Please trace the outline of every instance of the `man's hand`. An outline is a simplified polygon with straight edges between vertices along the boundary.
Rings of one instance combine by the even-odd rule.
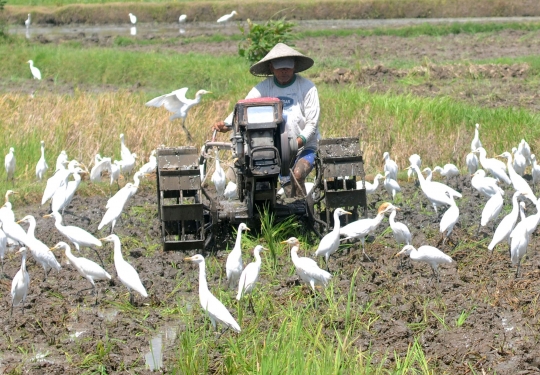
[[[217,131],[223,133],[230,131],[231,129],[230,127],[226,126],[225,122],[221,121],[218,121],[213,125],[212,129]]]

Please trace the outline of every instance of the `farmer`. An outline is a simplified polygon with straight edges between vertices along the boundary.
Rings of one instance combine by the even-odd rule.
[[[247,94],[246,99],[265,97],[278,97],[283,103],[283,116],[289,133],[295,136],[298,144],[298,151],[292,171],[305,196],[306,194],[304,184],[306,176],[310,173],[314,166],[317,142],[320,137],[318,124],[320,109],[317,89],[311,81],[296,74],[309,69],[315,61],[283,43],[277,43],[265,57],[250,67],[250,73],[256,76],[268,76]],[[232,113],[223,121],[216,122],[212,128],[223,133],[231,130],[232,118]],[[290,176],[280,176],[280,182],[288,198],[295,192],[290,180]]]

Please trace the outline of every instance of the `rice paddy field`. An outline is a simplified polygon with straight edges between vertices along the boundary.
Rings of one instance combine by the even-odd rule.
[[[371,262],[362,256],[361,243],[344,243],[328,263],[333,277],[328,287],[314,293],[297,277],[287,246],[279,243],[294,235],[301,240],[299,255],[312,257],[319,240],[294,218],[278,224],[268,212],[262,225],[242,237],[244,266],[253,260],[253,248],[259,243],[274,250],[262,253],[261,275],[253,296],[254,312],[226,286],[225,261],[234,244],[237,229],[229,225],[229,234],[215,250],[204,252],[210,291],[223,302],[242,329],[216,334],[198,301],[198,267],[183,259],[196,253],[164,252],[161,245],[154,175],[145,175],[113,231],[121,238],[123,257],[136,268],[148,293],[148,299],[136,294],[133,305],[115,270],[111,243],[97,249],[112,280],[97,282],[98,296],[79,291],[90,286],[58,252],[54,253],[63,267],[44,278],[43,269],[30,256],[27,265],[31,280],[26,304],[11,311],[11,279],[20,267],[21,254],[6,253],[0,291],[0,371],[9,374],[144,374],[149,373],[186,374],[485,374],[539,373],[540,369],[538,298],[540,263],[538,234],[533,233],[517,279],[504,242],[491,253],[486,249],[499,222],[512,209],[513,186],[501,184],[505,192],[502,213],[485,227],[478,224],[487,200],[473,189],[464,163],[478,122],[481,142],[491,158],[527,140],[533,153],[540,149],[539,133],[540,23],[534,19],[426,23],[392,26],[382,23],[363,28],[339,27],[348,23],[345,16],[315,29],[295,27],[295,47],[315,60],[314,67],[302,74],[317,83],[321,105],[320,129],[323,137],[359,136],[365,159],[366,181],[382,171],[383,153],[387,151],[400,167],[398,179],[402,189],[393,203],[401,209],[395,219],[409,225],[415,246],[440,244],[439,217],[405,170],[410,154],[420,154],[423,168],[452,163],[460,168],[461,176],[450,182],[463,196],[455,201],[461,213],[450,242],[438,246],[455,261],[440,267],[440,282],[433,281],[429,265],[420,262],[404,267],[395,255],[399,250],[386,217],[365,243]],[[182,87],[189,87],[188,98],[201,88],[212,92],[190,111],[186,124],[199,147],[211,136],[211,124],[224,118],[259,79],[248,74],[249,63],[238,56],[239,27],[248,19],[244,11],[229,25],[200,32],[200,24],[230,11],[223,2],[205,2],[215,14],[182,26],[185,32],[146,33],[141,25],[136,35],[129,35],[128,3],[114,4],[103,20],[81,22],[118,25],[120,31],[47,33],[50,24],[81,28],[81,24],[62,21],[55,15],[69,3],[8,3],[1,16],[4,33],[0,41],[0,148],[5,155],[13,146],[18,163],[14,181],[7,181],[5,171],[0,171],[0,191],[17,190],[10,198],[16,220],[30,214],[37,219],[36,236],[50,247],[65,240],[55,227],[47,205],[40,205],[46,182],[35,179],[35,168],[43,139],[51,178],[57,155],[62,151],[91,168],[96,153],[119,160],[121,132],[130,150],[138,155],[137,168],[147,162],[150,151],[162,145],[170,147],[189,145],[181,126],[163,109],[145,107],[147,100]],[[106,182],[92,183],[86,175],[64,217],[64,224],[80,226],[100,238],[107,236],[111,228],[97,229],[109,197],[119,188]],[[534,4],[479,1],[474,11],[457,1],[438,5],[436,17],[495,16],[536,16]],[[136,3],[140,23],[173,22],[184,7],[195,12],[196,2],[161,3],[160,11],[150,12],[153,3]],[[367,216],[373,218],[380,204],[391,199],[381,186],[368,200]],[[36,32],[17,34],[28,12],[34,14]],[[402,16],[422,17],[418,1],[415,16],[410,2],[402,2]],[[42,80],[33,80],[27,61],[41,69]],[[317,12],[307,3],[295,4],[305,15]],[[84,249],[75,255],[97,260],[95,251]],[[77,14],[84,18],[93,13],[82,5]],[[527,199],[527,215],[537,214],[535,206]],[[400,6],[388,1],[379,3],[396,12]],[[532,185],[532,168],[527,167],[524,178]],[[120,177],[119,187],[134,179],[128,175]],[[266,19],[275,13],[261,13],[252,19]],[[171,19],[161,20],[151,14],[166,14]],[[252,3],[238,2],[238,11]],[[347,7],[344,1],[331,8]],[[224,164],[231,161],[223,152]]]

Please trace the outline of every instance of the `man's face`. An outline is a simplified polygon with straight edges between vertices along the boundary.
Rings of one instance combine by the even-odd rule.
[[[284,85],[288,83],[293,79],[294,75],[294,68],[290,68],[274,69],[274,68],[271,62],[270,65],[270,69],[273,74],[278,82],[282,85]]]

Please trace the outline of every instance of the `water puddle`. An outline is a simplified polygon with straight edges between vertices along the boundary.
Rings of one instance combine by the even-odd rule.
[[[165,348],[173,344],[175,339],[176,339],[177,333],[176,329],[174,327],[166,326],[161,329],[158,334],[153,337],[150,341],[150,345],[149,352],[145,353],[145,363],[148,368],[152,371],[159,370],[163,367],[163,353]]]

